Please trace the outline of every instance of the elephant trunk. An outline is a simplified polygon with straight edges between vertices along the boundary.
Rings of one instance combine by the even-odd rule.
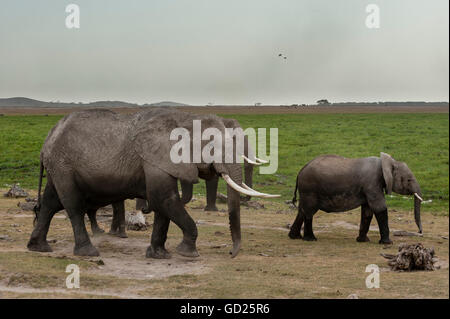
[[[422,233],[422,227],[420,213],[421,200],[418,196],[414,196],[414,216],[416,224],[417,225],[419,229],[419,233]],[[420,196],[421,196],[420,192],[419,195]]]
[[[238,253],[240,249],[241,243],[240,211],[240,193],[234,189],[229,185],[227,185],[227,201],[229,214],[229,218],[230,230],[233,243],[233,247],[231,253],[231,257],[234,258]],[[232,180],[239,184],[243,183],[242,182],[242,169],[240,164],[233,164],[229,166],[229,173]]]

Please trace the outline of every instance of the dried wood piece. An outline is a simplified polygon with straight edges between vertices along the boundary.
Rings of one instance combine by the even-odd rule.
[[[434,265],[437,260],[434,256],[435,252],[433,248],[426,248],[420,243],[413,244],[403,244],[399,245],[398,253],[394,255],[392,254],[381,254],[384,258],[388,259],[388,263],[392,270],[397,271],[429,270],[430,271],[436,269]]]

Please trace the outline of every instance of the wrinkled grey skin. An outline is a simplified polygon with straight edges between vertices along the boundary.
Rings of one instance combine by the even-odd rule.
[[[381,237],[379,242],[385,244],[393,243],[389,238],[388,215],[384,192],[389,194],[393,191],[399,194],[410,195],[416,194],[422,196],[419,184],[411,171],[405,163],[397,161],[387,154],[381,153],[380,158],[374,157],[351,159],[335,155],[326,155],[317,157],[305,165],[298,174],[293,200],[295,204],[298,189],[300,197],[298,208],[298,214],[289,232],[289,237],[293,239],[302,238],[300,232],[303,222],[305,223],[303,239],[309,241],[316,240],[312,228],[313,215],[320,209],[326,212],[341,212],[350,210],[361,206],[361,222],[357,242],[369,242],[367,235],[372,218],[374,213],[378,223]],[[421,233],[422,229],[420,218],[420,202],[415,196],[415,219]]]
[[[66,209],[73,228],[75,240],[74,255],[99,256],[98,250],[91,243],[84,222],[84,214],[88,211],[114,203],[120,203],[127,199],[142,198],[148,201],[150,210],[155,212],[151,244],[147,250],[146,256],[156,258],[169,258],[171,254],[164,248],[170,220],[183,230],[183,239],[177,248],[177,252],[184,256],[197,257],[198,253],[196,248],[197,228],[195,223],[186,211],[179,195],[177,187],[177,179],[190,183],[198,183],[198,178],[209,179],[220,174],[227,174],[238,184],[242,184],[242,169],[240,163],[208,163],[184,163],[174,164],[170,159],[170,150],[177,141],[170,141],[169,135],[174,128],[185,127],[192,138],[193,120],[200,118],[194,114],[178,112],[155,115],[145,111],[130,115],[120,115],[108,110],[90,110],[75,112],[63,118],[50,132],[41,151],[41,185],[43,169],[47,171],[47,182],[42,198],[40,196],[36,209],[37,221],[28,243],[28,249],[34,251],[52,251],[46,239],[51,220],[54,214],[62,209]],[[227,187],[230,229],[233,242],[232,257],[236,256],[240,248],[241,241],[240,218],[240,194],[229,186]],[[203,130],[209,127],[216,127],[225,137],[225,126],[217,116],[201,116]],[[209,141],[202,141],[203,148]]]

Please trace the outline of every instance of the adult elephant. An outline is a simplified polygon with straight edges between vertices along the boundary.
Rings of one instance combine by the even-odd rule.
[[[406,163],[394,160],[390,155],[382,152],[379,157],[373,157],[350,159],[335,155],[326,155],[317,157],[305,165],[298,174],[294,194],[293,202],[296,202],[297,189],[299,191],[300,199],[298,207],[298,214],[289,232],[289,237],[293,239],[302,238],[300,233],[301,227],[304,221],[304,240],[316,240],[312,228],[313,215],[320,209],[326,212],[342,212],[361,206],[361,222],[357,242],[369,242],[367,235],[373,215],[375,214],[379,227],[381,238],[379,242],[385,244],[393,243],[389,238],[388,213],[384,193],[389,194],[393,191],[403,195],[414,195],[414,211],[415,221],[421,234],[422,228],[420,216],[421,192],[419,184]]]
[[[75,240],[74,255],[99,256],[98,250],[91,243],[84,222],[84,214],[90,209],[94,209],[133,198],[145,198],[148,202],[149,208],[155,212],[151,244],[147,249],[146,256],[156,258],[169,258],[171,254],[164,248],[169,224],[172,220],[183,232],[183,239],[176,249],[182,256],[197,257],[198,253],[196,248],[197,230],[195,223],[186,211],[179,195],[177,187],[177,179],[196,184],[199,178],[209,179],[218,174],[227,181],[228,206],[230,227],[233,244],[231,254],[234,258],[239,252],[241,241],[240,218],[240,192],[246,195],[266,197],[277,196],[257,192],[242,184],[242,169],[235,156],[230,164],[225,161],[225,155],[231,149],[225,149],[226,143],[222,141],[222,158],[206,161],[202,156],[199,161],[177,162],[172,160],[171,151],[177,142],[171,139],[171,133],[176,129],[181,130],[193,138],[194,123],[199,117],[193,114],[179,112],[171,114],[166,113],[153,116],[140,112],[133,115],[120,115],[108,110],[87,110],[73,113],[61,119],[48,135],[41,151],[40,187],[44,168],[47,172],[47,182],[42,199],[39,188],[38,204],[36,208],[37,221],[27,246],[30,251],[52,251],[46,239],[51,220],[54,214],[64,208],[67,212],[73,228]],[[216,129],[225,140],[225,127],[220,119],[212,116],[200,118],[202,133],[207,129]],[[194,138],[188,140],[186,151],[194,149]],[[211,141],[195,141],[200,144],[202,151]]]
[[[245,134],[243,147],[244,169],[244,183],[251,188],[253,185],[253,165],[261,165],[268,162],[256,157],[252,148],[249,144],[248,138]],[[115,235],[122,238],[127,238],[125,227],[125,219],[123,203],[115,203],[113,206],[113,218],[109,234]],[[206,192],[206,199],[207,203],[204,209],[206,211],[218,211],[216,204],[219,176],[214,176],[210,179],[205,180]],[[180,180],[182,193],[181,200],[183,204],[187,204],[192,199],[193,193],[193,184],[184,180]],[[147,119],[151,117],[163,114],[173,114],[181,111],[163,108],[146,110],[141,112]],[[96,209],[92,209],[87,212],[89,218],[93,234],[99,234],[104,232],[98,225],[96,217]],[[222,121],[225,127],[234,130],[242,130],[241,126],[237,120],[230,118],[223,118],[219,117]],[[140,210],[145,213],[150,213],[146,199],[136,198],[136,210]],[[251,196],[247,195],[243,199],[247,201],[250,200]],[[205,116],[198,115],[199,119]]]

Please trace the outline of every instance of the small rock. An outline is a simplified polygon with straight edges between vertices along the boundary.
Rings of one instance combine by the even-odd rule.
[[[46,241],[49,243],[55,243],[58,241],[55,239],[50,239]]]
[[[446,236],[441,236],[442,239],[448,240],[448,237]]]
[[[24,198],[29,197],[29,194],[18,185],[20,184],[13,184],[9,190],[4,195],[4,197],[17,198]]]
[[[269,255],[264,253],[259,253],[258,255],[266,257],[269,257]]]
[[[287,223],[289,224],[285,224],[284,227],[284,228],[289,229],[291,228],[291,224]]]
[[[125,220],[127,228],[127,230],[143,231],[147,230],[147,226],[145,218],[141,211],[136,211],[128,212],[128,210],[125,214]]]
[[[356,294],[349,294],[351,295],[347,296],[347,299],[359,299],[359,296]]]
[[[0,240],[8,240],[11,238],[7,235],[0,235]]]
[[[225,234],[223,232],[217,231],[213,234],[216,236],[222,236]]]

